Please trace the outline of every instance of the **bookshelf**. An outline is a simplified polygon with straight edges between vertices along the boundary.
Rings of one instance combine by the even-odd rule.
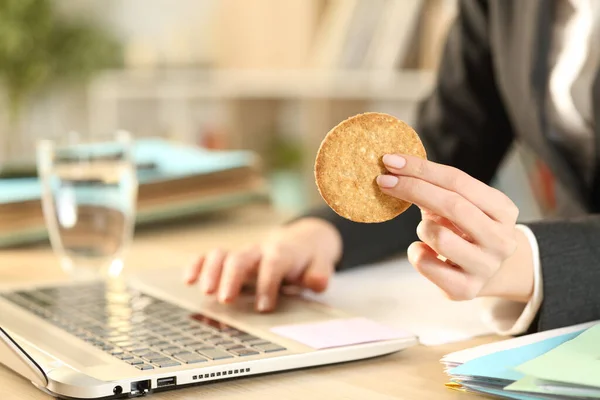
[[[207,0],[200,2],[189,0],[170,5],[166,15],[161,7],[137,0],[114,6],[109,13],[90,4],[72,9],[65,0],[56,0],[64,10],[87,17],[94,16],[116,32],[124,44],[126,65],[123,69],[106,71],[81,88],[64,94],[54,89],[49,97],[37,99],[24,116],[26,123],[22,131],[4,138],[13,150],[7,153],[7,158],[31,158],[35,141],[40,137],[55,137],[73,129],[90,136],[125,128],[138,137],[156,136],[211,147],[255,150],[261,156],[268,157],[273,136],[285,136],[301,143],[305,156],[303,171],[312,198],[318,200],[312,181],[312,162],[319,143],[329,129],[347,116],[366,111],[385,111],[413,123],[416,106],[432,87],[435,75],[431,54],[438,54],[442,25],[449,23],[443,4],[453,4],[457,0],[252,0]],[[0,114],[0,137],[3,129]]]

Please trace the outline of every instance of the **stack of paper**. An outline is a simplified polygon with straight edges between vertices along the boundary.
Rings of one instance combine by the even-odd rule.
[[[441,360],[446,367],[446,371],[451,378],[449,388],[469,391],[511,399],[563,399],[572,398],[577,399],[600,398],[600,326],[594,322],[571,327],[554,330],[481,346],[447,355]]]
[[[254,200],[264,200],[269,195],[255,155],[247,151],[211,151],[158,139],[137,140],[132,151],[138,170],[139,189],[136,220],[137,224],[167,220],[234,206]],[[12,179],[0,179],[0,248],[44,239],[47,234],[41,206],[41,186],[37,177]]]

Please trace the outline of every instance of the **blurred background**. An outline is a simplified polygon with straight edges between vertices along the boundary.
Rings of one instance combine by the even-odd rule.
[[[431,90],[446,32],[456,13],[456,0],[9,0],[0,0],[0,162],[6,196],[0,195],[0,215],[28,201],[35,205],[35,196],[20,197],[26,182],[32,183],[36,141],[42,138],[59,138],[74,130],[87,139],[125,128],[138,139],[159,138],[187,146],[215,151],[205,161],[224,166],[223,159],[233,154],[256,154],[261,162],[251,164],[262,181],[259,192],[280,211],[291,215],[321,203],[313,179],[314,156],[324,135],[341,120],[363,111],[384,111],[413,124],[418,103]],[[521,216],[534,217],[539,211],[529,199],[529,189],[517,157],[511,157],[495,183],[521,206]],[[186,199],[189,210],[209,212],[215,204],[226,204],[212,191],[213,206]],[[157,189],[151,195],[142,193],[150,204],[173,202],[172,210],[184,207],[167,196],[157,197]],[[156,144],[144,149],[151,154],[171,151]],[[172,179],[201,174],[198,170],[190,170]],[[141,219],[158,214],[154,208]],[[182,160],[175,151],[171,161]],[[204,191],[193,196],[206,198]],[[201,158],[207,154],[198,152],[194,155]],[[163,157],[163,165],[172,163]]]

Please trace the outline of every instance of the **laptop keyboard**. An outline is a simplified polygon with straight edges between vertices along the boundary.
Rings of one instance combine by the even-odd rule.
[[[48,288],[8,293],[0,296],[117,358],[141,370],[172,367],[184,364],[198,364],[214,360],[230,359],[287,350],[283,347],[205,316],[128,288],[115,290],[101,283]]]

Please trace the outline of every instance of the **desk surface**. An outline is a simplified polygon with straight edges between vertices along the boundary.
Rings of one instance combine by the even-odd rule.
[[[444,354],[464,348],[494,341],[497,337],[485,337],[461,343],[432,347],[417,346],[395,354],[374,359],[306,370],[294,371],[201,386],[154,395],[152,399],[196,399],[200,394],[204,400],[225,398],[246,400],[271,398],[302,399],[309,397],[315,399],[327,398],[384,400],[391,399],[473,399],[482,397],[448,390],[444,386],[446,378],[439,360]],[[126,264],[131,270],[162,266],[179,267],[193,259],[194,255],[215,247],[234,248],[244,245],[248,239],[256,240],[281,219],[262,207],[252,207],[205,220],[191,221],[184,224],[170,224],[138,231]],[[35,280],[47,282],[64,277],[48,246],[30,248],[0,251],[0,283],[12,283]],[[0,398],[25,400],[50,398],[4,367],[0,366]]]

